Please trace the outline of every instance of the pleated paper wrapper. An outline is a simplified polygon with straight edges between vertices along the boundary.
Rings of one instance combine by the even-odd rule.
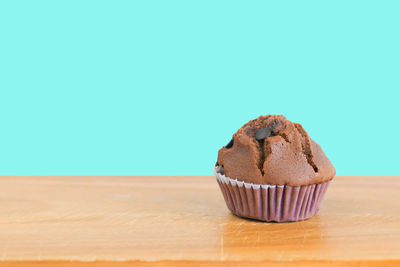
[[[330,181],[324,183],[299,186],[277,185],[264,185],[248,183],[227,177],[217,171],[215,167],[214,173],[223,195],[227,206],[230,211],[237,216],[270,222],[284,222],[305,220],[315,215],[318,211],[322,200]]]

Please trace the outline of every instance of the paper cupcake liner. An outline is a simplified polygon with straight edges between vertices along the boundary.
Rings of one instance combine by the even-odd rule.
[[[248,183],[227,177],[219,173],[214,168],[214,173],[223,195],[228,208],[234,215],[265,221],[286,222],[304,220],[310,218],[318,212],[320,204],[326,191],[330,181],[319,184],[306,185],[300,186],[276,185],[264,185]]]

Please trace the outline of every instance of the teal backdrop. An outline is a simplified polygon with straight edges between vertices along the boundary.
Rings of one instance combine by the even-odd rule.
[[[218,151],[241,125],[262,114],[283,114],[290,120],[301,123],[313,139],[320,143],[340,175],[400,175],[399,151],[400,50],[400,1],[186,1],[165,0],[161,1],[45,1],[0,1],[0,175],[211,175]]]

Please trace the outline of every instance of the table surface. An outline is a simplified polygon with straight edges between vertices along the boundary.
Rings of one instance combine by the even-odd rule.
[[[349,263],[400,266],[400,177],[336,177],[330,185],[317,215],[306,221],[291,223],[266,223],[236,217],[228,211],[217,183],[213,177],[164,177],[0,177],[0,264],[7,266],[45,266],[49,265],[68,266],[90,266],[94,263],[99,266],[125,266],[132,265],[179,266],[195,263],[199,266],[213,266],[239,263],[242,267],[268,263],[273,266],[282,264],[297,266],[301,265],[314,266],[327,263],[340,266]]]

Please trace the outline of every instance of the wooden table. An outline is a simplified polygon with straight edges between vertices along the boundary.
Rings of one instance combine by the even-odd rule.
[[[295,223],[266,223],[239,218],[230,214],[226,207],[217,183],[213,177],[0,177],[0,266],[7,266],[137,266],[181,266],[195,263],[199,266],[229,265],[234,266],[255,266],[261,264],[299,266],[315,266],[328,263],[332,266],[341,266],[349,263],[400,266],[400,177],[336,177],[330,186],[318,214],[309,220]]]

